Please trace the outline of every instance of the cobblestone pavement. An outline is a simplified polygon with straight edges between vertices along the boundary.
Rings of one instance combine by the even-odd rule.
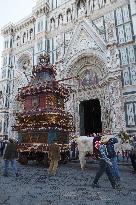
[[[69,163],[66,165],[59,165],[57,176],[53,177],[49,177],[47,173],[47,169],[41,166],[38,166],[32,163],[26,166],[18,165],[20,176],[15,178],[10,172],[9,177],[2,177],[2,169],[0,169],[1,174],[0,179],[0,205],[132,205],[136,204],[136,175],[132,174],[132,170],[131,166],[120,166],[122,178],[122,185],[123,187],[121,191],[113,190],[110,185],[110,184],[105,175],[101,178],[100,183],[102,187],[101,189],[91,187],[91,184],[96,172],[98,164],[87,164],[86,170],[82,171],[80,168],[79,163]],[[2,167],[1,163],[0,167]]]

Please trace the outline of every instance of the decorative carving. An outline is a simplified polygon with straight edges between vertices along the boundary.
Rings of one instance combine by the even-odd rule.
[[[46,54],[40,54],[39,59],[39,65],[43,65],[51,63],[50,62],[50,58],[49,54],[45,53]]]
[[[71,9],[68,9],[67,12],[67,22],[71,22],[72,18]]]
[[[136,85],[136,66],[131,66],[130,69],[131,75],[131,79],[132,85]]]
[[[86,12],[85,5],[83,1],[84,0],[80,0],[77,7],[78,11],[78,17],[80,17],[84,16]]]
[[[114,12],[113,11],[109,13],[105,16],[106,34],[107,32],[107,41],[110,46],[111,43],[111,45],[115,43],[116,43],[117,40],[116,35],[116,29],[115,25]]]
[[[62,34],[58,35],[57,35],[56,41],[57,45],[57,51],[56,58],[58,62],[63,56],[63,52],[64,54],[63,50],[64,40],[64,38]]]
[[[80,82],[80,86],[89,86],[98,84],[98,82],[99,80],[97,75],[96,72],[87,68],[86,69],[81,76],[81,78],[82,78]]]
[[[63,18],[62,14],[59,14],[58,19],[58,26],[62,26],[63,22]]]
[[[134,112],[134,110],[133,103],[128,103],[127,106],[127,125],[130,126],[135,126]]]
[[[71,48],[71,51],[69,57],[70,58],[75,55],[75,53],[81,52],[82,50],[91,49],[98,50],[100,49],[93,39],[90,39],[89,35],[85,32],[87,31],[81,30],[80,34],[79,35],[75,41]]]
[[[29,72],[31,68],[32,65],[31,62],[32,64],[30,56],[27,54],[23,54],[18,60],[17,62],[18,64],[19,69],[22,69],[24,71]]]
[[[50,29],[51,31],[54,30],[55,26],[55,21],[53,17],[50,21]]]
[[[107,66],[109,69],[109,71],[113,71],[119,69],[120,67],[120,60],[119,53],[118,49],[116,45],[112,46],[114,47],[109,47],[107,51]]]
[[[129,68],[125,68],[123,71],[123,80],[124,84],[123,82],[124,86],[130,85],[130,77]]]

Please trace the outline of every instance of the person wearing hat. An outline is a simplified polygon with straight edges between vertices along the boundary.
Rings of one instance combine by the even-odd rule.
[[[49,147],[49,155],[50,165],[48,170],[48,174],[51,175],[55,176],[56,175],[56,171],[58,166],[58,162],[60,159],[60,148],[58,144],[57,143],[56,139],[54,139],[53,144],[52,143]]]
[[[114,147],[115,144],[118,143],[118,140],[115,136],[114,138],[110,138],[108,141],[106,146],[107,150],[108,156],[112,163],[112,168],[113,174],[117,183],[120,184],[120,175],[117,159],[117,157]]]
[[[16,149],[16,145],[15,142],[12,138],[9,138],[8,142],[7,140],[7,145],[5,149],[5,152],[3,157],[4,161],[4,176],[7,177],[8,177],[8,168],[10,162],[13,169],[14,174],[17,176],[19,176],[17,169],[16,162],[16,151],[17,153]]]
[[[111,184],[112,188],[117,188],[117,186],[115,180],[113,176],[112,169],[112,164],[109,158],[108,157],[107,151],[106,149],[106,145],[108,141],[109,140],[107,136],[102,136],[100,142],[99,149],[98,147],[99,151],[99,155],[100,161],[99,166],[100,164],[99,168],[98,172],[97,172],[92,184],[93,189],[95,187],[99,188],[100,187],[98,183],[99,180],[104,173],[105,171]]]

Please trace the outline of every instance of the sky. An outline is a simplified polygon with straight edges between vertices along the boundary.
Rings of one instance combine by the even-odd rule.
[[[30,14],[31,14],[32,10],[32,9],[36,4],[36,0],[0,0],[0,29],[4,26],[10,22],[16,23],[17,22],[24,18]],[[1,53],[3,49],[3,39],[0,35],[0,68],[1,66]]]

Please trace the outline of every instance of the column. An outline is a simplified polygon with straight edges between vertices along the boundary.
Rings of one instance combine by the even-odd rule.
[[[131,12],[133,27],[135,37],[136,35],[136,0],[130,0],[130,4]]]

